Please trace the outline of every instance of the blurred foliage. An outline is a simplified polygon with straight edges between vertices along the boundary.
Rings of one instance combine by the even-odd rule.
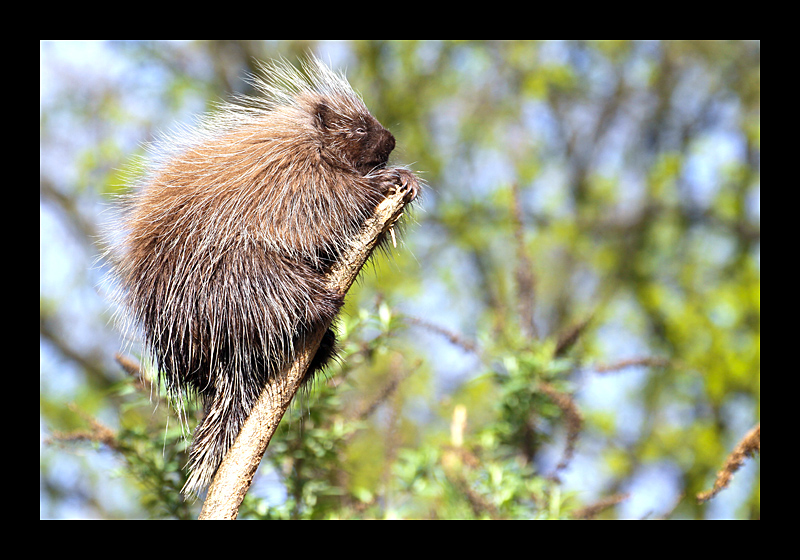
[[[760,43],[735,41],[425,42],[331,43],[228,42],[41,44],[42,88],[40,107],[40,413],[43,436],[49,438],[40,453],[42,517],[191,517],[197,507],[175,499],[187,440],[166,403],[154,408],[150,391],[119,391],[132,386],[113,359],[121,338],[109,325],[97,241],[105,203],[123,188],[142,143],[234,92],[249,92],[243,78],[257,59],[295,58],[311,50],[344,70],[375,116],[399,139],[392,161],[410,164],[428,183],[397,251],[376,257],[352,291],[340,327],[343,359],[287,414],[239,516],[259,518],[584,518],[589,517],[760,518],[760,458],[750,459],[727,489],[705,504],[697,501],[740,438],[760,420]],[[114,438],[95,440],[102,451],[90,453],[63,435],[97,421],[110,424]],[[108,478],[100,456],[112,457],[120,476]]]

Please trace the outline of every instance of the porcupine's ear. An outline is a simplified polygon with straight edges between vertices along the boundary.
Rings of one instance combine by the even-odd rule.
[[[335,112],[326,104],[321,102],[315,106],[314,113],[315,125],[321,130],[326,130],[330,129],[336,116]]]

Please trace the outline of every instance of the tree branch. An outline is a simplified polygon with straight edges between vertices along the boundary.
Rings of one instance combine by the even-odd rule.
[[[258,401],[243,425],[232,447],[227,453],[216,474],[207,494],[199,519],[235,519],[261,460],[278,425],[300,386],[309,364],[316,353],[323,336],[330,324],[321,325],[306,339],[304,347],[299,350],[295,362],[279,375],[270,378]],[[410,172],[400,169],[401,183],[377,208],[373,217],[366,222],[359,237],[353,240],[351,247],[328,275],[328,286],[344,294],[348,291],[362,267],[381,238],[398,220],[406,203],[413,199],[418,190],[417,180]]]

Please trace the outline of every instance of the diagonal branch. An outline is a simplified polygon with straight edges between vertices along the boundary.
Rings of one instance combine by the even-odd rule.
[[[756,452],[760,453],[760,421],[755,427],[751,429],[737,445],[728,457],[722,470],[719,471],[714,486],[711,490],[699,493],[697,499],[699,503],[703,503],[709,500],[722,490],[727,487],[733,478],[733,473],[743,466],[745,458],[753,456]]]
[[[271,378],[219,468],[210,487],[199,518],[204,519],[235,519],[240,505],[250,486],[256,471],[275,431],[301,384],[305,373],[329,325],[321,325],[306,340],[294,363],[282,374]],[[381,238],[398,220],[406,203],[412,200],[418,189],[416,178],[409,172],[400,169],[402,184],[378,206],[373,217],[366,222],[358,238],[354,239],[350,249],[328,274],[328,285],[343,294],[347,292],[364,264]]]

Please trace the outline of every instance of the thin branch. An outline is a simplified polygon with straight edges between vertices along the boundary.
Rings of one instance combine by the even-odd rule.
[[[295,361],[285,372],[270,379],[232,446],[218,470],[210,487],[200,515],[200,519],[235,519],[240,505],[245,496],[273,434],[301,384],[309,363],[314,356],[325,332],[330,325],[322,325],[306,339],[304,348],[299,351]],[[398,220],[411,192],[416,192],[416,179],[408,172],[404,172],[406,182],[379,205],[374,216],[366,222],[359,237],[353,241],[351,248],[328,275],[328,287],[345,294],[384,233],[388,231]]]
[[[568,352],[583,333],[591,321],[593,316],[591,314],[589,317],[578,323],[572,326],[567,330],[559,335],[554,353],[555,358],[563,356]]]
[[[83,412],[73,404],[69,404],[68,409],[82,417],[90,426],[90,430],[76,430],[69,432],[53,431],[51,438],[45,441],[49,443],[56,441],[90,441],[105,445],[112,449],[119,451],[120,447],[116,432],[110,428],[104,425],[94,418]]]
[[[444,337],[452,344],[462,348],[464,351],[480,355],[480,351],[476,343],[468,340],[459,334],[420,318],[410,316],[405,319],[409,323],[427,329]]]
[[[712,498],[723,489],[727,487],[733,478],[733,473],[737,471],[744,463],[746,457],[753,456],[756,452],[760,452],[760,422],[747,433],[737,445],[727,459],[722,470],[719,471],[713,488],[709,491],[698,493],[697,498],[700,503],[706,502]]]
[[[597,373],[607,373],[614,372],[631,367],[643,366],[650,367],[669,367],[671,362],[667,359],[659,357],[642,357],[640,358],[634,358],[626,359],[610,364],[602,364],[598,365],[594,368]]]
[[[573,511],[572,514],[575,519],[594,519],[599,513],[628,499],[630,495],[627,493],[619,493],[599,500],[596,502]]]
[[[536,277],[533,271],[533,266],[525,247],[525,233],[523,221],[519,188],[515,182],[512,186],[513,203],[512,210],[516,251],[516,257],[515,276],[517,292],[517,303],[520,323],[525,338],[538,338],[538,333],[534,319],[536,299]]]
[[[549,397],[551,401],[555,403],[564,415],[567,431],[567,440],[564,452],[561,459],[555,468],[554,472],[551,476],[555,477],[559,471],[567,467],[574,454],[575,447],[583,425],[583,416],[571,396],[560,392],[551,385],[543,382],[539,387],[540,391]]]

